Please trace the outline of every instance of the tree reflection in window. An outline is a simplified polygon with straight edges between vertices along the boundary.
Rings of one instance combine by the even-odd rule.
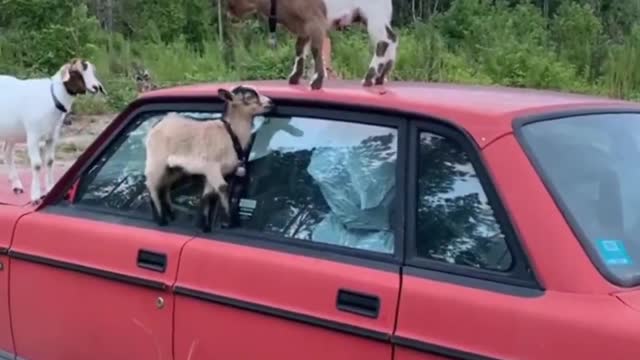
[[[137,118],[131,126],[132,130],[122,135],[111,148],[102,155],[91,167],[85,176],[86,187],[77,196],[76,203],[95,206],[138,218],[150,219],[150,211],[149,199],[144,180],[144,170],[146,151],[144,143],[149,130],[158,121],[168,112],[148,112]],[[193,176],[177,183],[172,192],[172,201],[176,209],[177,217],[186,217],[191,220],[201,194],[203,182],[202,177]],[[200,121],[219,119],[221,114],[209,112],[181,112],[181,114]]]
[[[257,133],[255,143],[261,145],[254,148],[249,161],[249,180],[244,198],[240,200],[239,227],[274,234],[289,238],[319,242],[379,252],[390,253],[394,251],[393,210],[395,203],[395,186],[397,143],[397,131],[392,128],[320,119],[295,118],[271,118]]]
[[[504,271],[510,267],[512,260],[502,233],[473,167],[467,153],[455,142],[446,138],[430,133],[420,133],[418,165],[418,203],[416,243],[418,256],[429,258],[449,263],[486,269]]]

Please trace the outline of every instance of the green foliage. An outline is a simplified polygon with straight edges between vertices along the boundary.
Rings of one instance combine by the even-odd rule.
[[[86,57],[91,57],[102,34],[95,18],[88,16],[86,4],[79,0],[3,0],[2,7],[6,16],[7,29],[1,42],[4,62],[11,62],[31,71],[41,71],[50,73],[58,70],[61,65],[60,59],[69,59],[75,56]]]
[[[565,2],[560,6],[552,23],[551,32],[555,42],[558,54],[570,63],[574,64],[578,72],[582,75],[591,79],[597,76],[597,62],[602,56],[603,44],[606,39],[603,35],[603,27],[600,21],[596,16],[592,7],[588,4],[582,5],[575,3]]]
[[[226,80],[285,79],[291,70],[294,58],[294,37],[280,26],[277,34],[278,44],[274,49],[267,45],[266,20],[255,18],[240,22],[218,17],[217,0],[0,0],[0,72],[21,76],[52,75],[63,63],[76,56],[89,58],[98,67],[98,73],[109,93],[108,97],[83,97],[75,111],[90,112],[117,111],[136,96],[131,64],[138,63],[149,69],[155,82],[161,86]],[[608,95],[628,99],[640,99],[640,2],[636,0],[430,0],[401,1],[394,1],[394,24],[400,36],[397,61],[391,80],[450,82],[544,88]],[[333,48],[333,66],[345,79],[361,79],[367,69],[373,50],[364,27],[356,26],[347,30],[331,33]],[[223,25],[223,39],[218,34],[218,22]],[[544,3],[550,6],[546,17]]]

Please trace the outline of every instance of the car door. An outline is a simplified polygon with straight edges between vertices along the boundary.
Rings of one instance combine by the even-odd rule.
[[[335,111],[318,107],[301,107],[278,105],[278,113],[261,120],[253,144],[245,182],[235,182],[232,186],[234,206],[232,221],[219,223],[210,234],[203,234],[188,243],[183,250],[176,288],[175,343],[176,359],[188,360],[207,359],[351,359],[392,360],[392,347],[389,340],[394,328],[400,284],[399,269],[402,247],[404,155],[398,149],[405,136],[405,124],[398,118],[357,111]]]
[[[2,204],[0,207],[0,359],[13,359],[15,354],[11,326],[11,321],[9,309],[9,271],[10,263],[7,255],[10,247],[15,223],[21,215],[29,210],[17,205]]]
[[[102,148],[84,168],[78,184],[69,200],[62,199],[20,219],[17,225],[11,250],[11,308],[17,355],[27,359],[137,359],[172,359],[174,297],[170,287],[175,283],[181,249],[192,237],[192,227],[182,228],[183,217],[170,226],[158,227],[152,220],[143,174],[145,159],[144,138],[152,124],[168,111],[179,110],[185,104],[158,104],[140,108],[118,125],[123,129]],[[187,187],[178,191],[177,205],[184,205],[185,197],[190,201],[200,191],[187,183]],[[211,111],[203,114],[211,117]]]
[[[560,302],[539,301],[545,295],[538,285],[505,211],[491,183],[475,148],[468,138],[452,127],[424,122],[413,124],[409,141],[410,155],[408,176],[410,180],[408,202],[406,264],[403,268],[402,291],[399,305],[397,329],[393,338],[396,360],[441,359],[521,359],[523,345],[537,346],[535,333],[529,329],[526,320],[564,305]]]

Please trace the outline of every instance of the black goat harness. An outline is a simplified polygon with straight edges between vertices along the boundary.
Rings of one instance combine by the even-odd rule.
[[[54,90],[54,86],[52,81],[50,87],[50,91],[52,98],[52,99],[56,108],[63,113],[67,113],[68,111],[65,107],[59,100],[55,95]]]
[[[226,130],[232,141],[234,149],[238,158],[240,162],[240,167],[244,167],[246,162],[246,154],[240,143],[239,139],[231,127],[231,126],[227,120],[221,117],[221,120]]]

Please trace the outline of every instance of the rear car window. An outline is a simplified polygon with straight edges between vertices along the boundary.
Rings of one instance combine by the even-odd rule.
[[[309,241],[393,255],[395,248],[394,225],[395,221],[394,212],[396,193],[397,129],[391,127],[349,122],[334,119],[295,117],[270,117],[261,124],[252,146],[248,167],[249,180],[244,195],[239,199],[238,220],[237,227],[243,229],[293,240]]]
[[[586,250],[592,261],[606,278],[619,286],[634,286],[640,283],[640,114],[630,113],[596,114],[565,117],[551,120],[534,122],[524,125],[520,130],[521,139],[540,173],[567,220]]]

